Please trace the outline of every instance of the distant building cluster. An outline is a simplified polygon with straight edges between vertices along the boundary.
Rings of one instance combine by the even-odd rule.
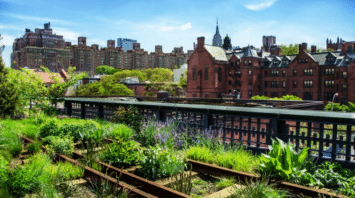
[[[347,42],[340,39],[335,43],[327,39],[327,49],[333,49],[328,52],[317,52],[316,46],[312,46],[308,52],[307,43],[300,44],[298,54],[290,55],[281,55],[281,51],[280,47],[276,45],[276,36],[264,36],[262,40],[262,45],[261,50],[257,49],[252,46],[230,50],[226,50],[219,46],[219,36],[215,36],[212,41],[213,45],[206,45],[204,36],[197,38],[197,47],[191,55],[188,61],[187,92],[187,97],[212,98],[222,97],[224,95],[231,95],[238,96],[243,99],[249,99],[253,96],[258,95],[262,95],[270,97],[280,97],[284,95],[294,95],[306,100],[331,101],[335,93],[339,93],[334,101],[345,104],[349,101],[355,101],[355,42]],[[215,33],[219,35],[218,25]]]
[[[78,37],[78,45],[72,45],[71,42],[65,42],[62,36],[53,34],[50,23],[45,23],[43,29],[35,29],[35,33],[27,28],[23,37],[15,39],[13,46],[13,50],[11,57],[12,68],[17,69],[22,68],[37,69],[41,66],[47,67],[51,72],[60,72],[62,69],[67,70],[69,66],[75,66],[78,71],[93,73],[97,66],[102,65],[107,65],[115,68],[126,69],[163,68],[174,69],[174,66],[178,66],[184,64],[187,60],[188,54],[185,54],[182,47],[177,47],[170,53],[164,53],[161,45],[156,45],[155,52],[149,53],[141,48],[140,44],[135,40],[121,38],[117,39],[117,47],[114,40],[107,40],[107,47],[99,48],[99,45],[95,44],[87,46],[87,37]]]

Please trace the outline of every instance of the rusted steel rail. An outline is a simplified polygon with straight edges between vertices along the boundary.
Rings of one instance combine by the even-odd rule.
[[[85,166],[78,162],[64,155],[57,154],[56,156],[58,160],[65,161],[67,161],[77,166],[79,166],[85,169],[84,172],[84,177],[87,181],[88,180],[95,178],[96,181],[104,181],[108,182],[109,185],[113,187],[119,187],[127,190],[129,194],[130,197],[142,197],[149,198],[156,197],[132,186],[117,180],[100,172],[93,169],[89,167]],[[34,141],[28,138],[24,137],[21,138],[24,140],[24,143],[30,143],[34,142]],[[42,149],[44,150],[48,149],[44,146],[42,146]]]
[[[225,168],[215,165],[205,163],[189,159],[188,158],[187,162],[192,165],[192,170],[194,171],[203,173],[216,176],[224,176],[233,177],[240,181],[244,182],[245,181],[255,181],[263,179],[259,176],[254,175],[226,168]],[[327,192],[323,190],[308,187],[287,182],[284,182],[270,181],[270,183],[274,183],[277,188],[286,189],[290,192],[296,195],[301,194],[311,197],[316,197],[318,198],[320,194],[323,197],[343,197],[336,194],[337,193]]]

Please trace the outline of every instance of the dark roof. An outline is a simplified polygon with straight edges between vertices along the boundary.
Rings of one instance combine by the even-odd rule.
[[[296,55],[287,55],[289,56],[281,55],[283,56],[266,57],[265,59],[269,61],[271,63],[268,65],[263,65],[264,68],[283,68],[288,67],[289,63],[293,60],[295,59]],[[285,59],[289,60],[289,62],[285,64],[284,63],[282,60],[283,60]],[[274,60],[276,59],[279,63],[277,64],[275,64]]]
[[[255,49],[250,49],[252,48],[248,46],[244,52],[243,57],[259,57]]]

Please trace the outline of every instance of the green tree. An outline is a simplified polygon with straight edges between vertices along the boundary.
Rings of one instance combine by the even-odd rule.
[[[16,90],[12,84],[8,82],[8,75],[9,71],[8,70],[5,66],[2,60],[1,55],[0,57],[0,113],[1,117],[11,116],[14,117],[16,111],[16,107],[20,100],[19,95]]]
[[[231,40],[228,35],[228,33],[224,39],[223,46],[223,48],[226,50],[231,50],[232,48]]]
[[[180,76],[179,85],[182,87],[186,88],[187,86],[187,68],[184,73],[184,75]]]
[[[289,46],[283,45],[281,45],[281,54],[283,55],[287,55],[298,54],[299,52],[299,47],[296,43],[295,45],[290,44]]]
[[[2,53],[5,48],[5,45],[4,44],[0,46],[0,58],[2,55]],[[2,40],[1,33],[0,35],[0,40]]]
[[[51,72],[45,67],[40,67],[42,68],[44,72],[49,73],[51,79],[53,83],[49,88],[48,86],[47,98],[52,105],[52,106],[55,105],[55,109],[58,102],[60,102],[64,101],[63,97],[70,86],[72,86],[79,80],[83,78],[87,74],[83,73],[74,73],[75,69],[75,67],[69,67],[67,73],[69,77],[70,78],[64,81],[65,82],[60,82],[60,79],[56,73]]]
[[[100,65],[102,66],[98,66],[95,70],[95,73],[98,74],[103,75],[105,74],[110,75],[115,73],[119,71],[121,71],[121,69],[116,69],[110,66],[104,65]]]

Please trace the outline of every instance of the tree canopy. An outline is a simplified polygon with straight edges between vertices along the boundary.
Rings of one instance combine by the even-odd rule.
[[[120,69],[116,69],[110,66],[105,65],[101,65],[99,66],[95,69],[95,73],[97,74],[104,75],[104,74],[109,75],[113,74],[119,71],[123,71]]]
[[[232,48],[231,40],[227,34],[225,38],[224,37],[223,48],[226,50],[231,50]]]
[[[281,54],[283,55],[287,55],[298,54],[299,52],[299,47],[296,43],[295,45],[290,44],[289,46],[285,45],[281,45]]]

